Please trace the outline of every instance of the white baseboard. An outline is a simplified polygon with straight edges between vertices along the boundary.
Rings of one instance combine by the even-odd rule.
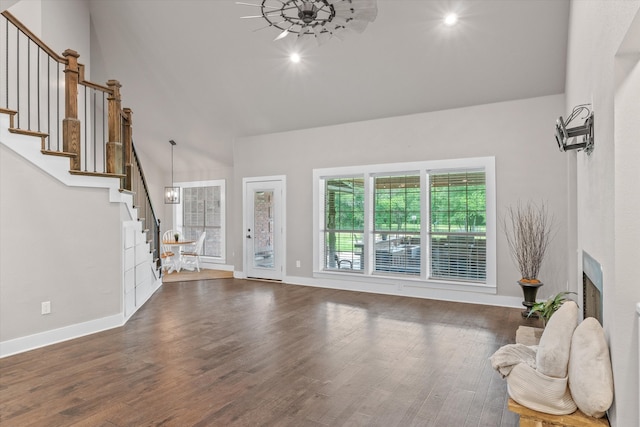
[[[388,295],[400,296],[456,302],[508,307],[517,308],[522,308],[522,298],[518,297],[502,296],[480,292],[451,290],[403,284],[399,286],[395,284],[374,284],[366,282],[355,281],[333,280],[324,278],[318,279],[305,277],[287,276],[285,281],[290,284],[362,292],[367,292]]]
[[[75,324],[60,328],[31,335],[1,342],[0,343],[0,358],[1,358],[28,351],[91,334],[122,326],[124,323],[122,312],[114,315],[81,323]]]
[[[479,292],[450,290],[407,285],[388,284],[342,280],[334,280],[327,278],[314,278],[294,276],[286,276],[282,283],[288,284],[342,290],[373,293],[388,295],[401,296],[457,302],[516,308],[523,308],[521,297],[504,296]],[[245,279],[247,275],[242,271],[234,271],[234,278]]]
[[[205,258],[201,258],[200,263],[200,268],[203,269],[208,269],[226,271],[234,271],[234,266],[215,262],[209,261]]]
[[[122,326],[133,316],[137,310],[145,304],[148,300],[162,285],[162,280],[155,280],[151,291],[146,298],[146,300],[137,306],[130,316],[125,319],[121,313],[106,317],[64,327],[6,341],[0,342],[0,358],[6,357],[20,353],[51,345]]]

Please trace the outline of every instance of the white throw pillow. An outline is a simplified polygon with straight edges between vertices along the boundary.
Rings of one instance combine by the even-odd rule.
[[[591,317],[584,320],[576,329],[573,335],[570,353],[569,368],[569,387],[574,400],[581,411],[589,416],[600,418],[604,415],[606,410],[611,406],[613,398],[613,377],[609,351],[604,332],[598,321]]]
[[[551,317],[546,326],[541,337],[538,348],[536,358],[537,371],[549,377],[564,378],[567,376],[568,363],[569,359],[572,335],[578,324],[578,306],[574,301],[570,300],[564,303]]]
[[[573,413],[576,409],[576,404],[572,398],[567,385],[567,378],[558,378],[546,376],[523,363],[514,366],[510,374],[506,377],[508,386],[508,392],[510,397],[520,404],[533,410],[555,415],[564,415]]]

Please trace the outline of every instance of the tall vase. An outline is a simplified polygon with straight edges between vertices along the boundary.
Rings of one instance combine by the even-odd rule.
[[[536,297],[537,293],[539,287],[543,286],[543,282],[532,283],[526,282],[519,280],[518,283],[521,287],[523,292],[524,299],[522,303],[525,309],[522,313],[522,317],[529,317],[538,318],[537,313],[530,314],[532,308],[536,301]]]

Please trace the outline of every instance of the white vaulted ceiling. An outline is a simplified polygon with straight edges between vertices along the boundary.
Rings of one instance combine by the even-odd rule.
[[[91,0],[92,37],[92,80],[114,78],[121,81],[124,105],[134,109],[135,141],[159,165],[166,164],[169,138],[179,142],[179,149],[224,165],[232,165],[232,144],[237,137],[352,122],[560,93],[564,93],[569,9],[569,0],[462,0],[458,1],[398,0],[378,0],[378,17],[362,34],[353,34],[343,41],[333,39],[321,46],[289,36],[282,40],[272,41],[280,32],[272,28],[253,31],[264,26],[262,19],[239,19],[247,15],[255,15],[260,9],[236,4],[234,0]],[[459,13],[459,23],[451,28],[441,21],[449,10]],[[293,50],[298,50],[303,60],[297,65],[287,59]],[[253,4],[259,0],[242,0]]]

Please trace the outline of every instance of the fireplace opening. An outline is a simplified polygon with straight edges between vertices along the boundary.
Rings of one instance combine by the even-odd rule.
[[[583,314],[584,318],[593,317],[597,319],[602,326],[602,297],[599,290],[587,275],[583,273]]]
[[[583,251],[583,318],[594,317],[603,325],[603,285],[602,268],[600,264],[587,253]]]

